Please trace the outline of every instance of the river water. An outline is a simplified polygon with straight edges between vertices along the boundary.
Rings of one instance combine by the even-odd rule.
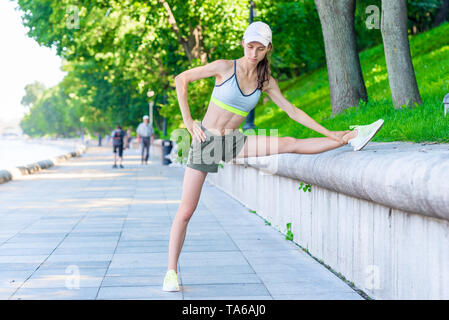
[[[4,169],[8,169],[19,166],[27,165],[35,162],[64,154],[71,151],[74,151],[79,143],[80,139],[66,140],[31,140],[9,139],[0,138],[0,170]]]

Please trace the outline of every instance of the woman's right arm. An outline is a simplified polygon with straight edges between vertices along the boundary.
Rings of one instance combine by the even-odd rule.
[[[201,129],[201,128],[193,119],[191,115],[188,103],[188,94],[187,92],[189,83],[201,79],[211,77],[222,77],[219,75],[227,70],[227,61],[220,59],[212,62],[203,66],[196,67],[185,71],[179,74],[175,78],[175,82],[178,100],[184,122],[188,130],[194,139],[200,141],[204,141],[206,137],[205,133]]]

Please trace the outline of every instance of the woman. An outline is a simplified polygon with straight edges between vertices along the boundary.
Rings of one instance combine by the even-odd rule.
[[[175,81],[179,104],[186,127],[194,139],[189,154],[184,178],[181,202],[171,228],[169,248],[169,263],[163,286],[163,291],[179,291],[177,275],[177,262],[186,235],[187,225],[197,206],[203,183],[208,172],[217,172],[218,163],[221,159],[226,162],[234,158],[261,156],[282,153],[291,153],[308,154],[319,153],[340,147],[350,142],[356,151],[363,148],[383,124],[383,119],[367,126],[358,126],[352,131],[330,131],[320,125],[302,111],[287,101],[282,94],[276,82],[270,74],[267,54],[271,49],[271,31],[268,25],[262,22],[254,22],[246,30],[241,44],[244,49],[244,56],[235,60],[217,60],[206,65],[187,70],[176,76]],[[321,138],[298,139],[291,137],[259,136],[247,136],[237,130],[250,110],[256,106],[262,91],[266,92],[270,98],[294,120],[301,124],[326,136]],[[217,79],[206,115],[199,125],[191,118],[187,98],[187,90],[189,82],[213,76]],[[265,146],[278,145],[273,151]]]

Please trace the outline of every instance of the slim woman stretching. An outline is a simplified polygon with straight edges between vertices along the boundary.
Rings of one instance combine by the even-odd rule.
[[[382,126],[383,120],[381,119],[370,125],[358,126],[352,131],[330,131],[316,122],[304,112],[287,101],[280,90],[275,79],[271,76],[267,54],[272,48],[272,37],[270,27],[262,22],[254,22],[246,30],[241,44],[244,49],[244,56],[235,60],[217,60],[205,65],[182,72],[175,79],[177,94],[184,122],[193,139],[189,154],[184,177],[181,203],[171,227],[168,268],[163,285],[163,291],[180,291],[177,276],[177,263],[185,237],[188,223],[197,206],[204,181],[208,172],[217,172],[220,159],[226,162],[234,158],[253,157],[284,153],[312,154],[324,152],[351,143],[355,151],[362,149]],[[292,137],[258,136],[246,136],[237,129],[248,114],[256,105],[263,90],[271,99],[295,121],[326,136],[322,138],[297,139]],[[213,76],[217,79],[206,114],[200,125],[191,118],[187,98],[187,91],[189,82]],[[273,145],[277,148],[267,148]]]

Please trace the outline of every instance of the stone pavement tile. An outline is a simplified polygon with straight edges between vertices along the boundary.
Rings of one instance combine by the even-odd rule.
[[[98,269],[99,268],[106,268],[110,265],[110,260],[102,261],[82,261],[73,260],[69,261],[65,261],[49,262],[47,261],[41,264],[40,268],[57,269],[64,269],[68,268],[70,269],[76,267],[81,269],[88,268]]]
[[[153,240],[169,240],[169,234],[168,232],[161,234],[157,235],[153,234],[149,234],[145,233],[138,234],[128,233],[130,232],[122,234],[121,240],[122,239],[126,241],[133,240],[148,240],[146,241]]]
[[[67,276],[65,277],[70,277],[77,273],[83,277],[104,277],[107,271],[107,267],[95,268],[84,268],[72,266],[67,266],[55,268],[47,268],[42,266],[34,272],[32,276],[35,277],[53,276],[58,277]]]
[[[146,286],[124,287],[101,287],[98,295],[97,299],[111,300],[124,299],[143,299],[154,300],[152,299],[161,300],[182,300],[182,292],[166,292],[162,290],[162,284],[157,286]]]
[[[192,237],[193,239],[197,239],[218,238],[229,238],[229,235],[224,231],[212,231],[206,230],[206,228],[197,229],[191,228],[192,229],[189,228],[187,232],[186,237]]]
[[[168,252],[168,244],[165,246],[143,246],[139,247],[135,246],[129,247],[118,247],[116,251],[116,254],[129,253],[155,253]]]
[[[80,262],[89,262],[106,261],[110,261],[112,258],[113,254],[112,252],[108,254],[98,254],[94,253],[90,254],[57,254],[59,255],[52,254],[46,261],[46,263],[50,263],[67,262],[67,261],[71,262],[75,261]]]
[[[272,295],[274,300],[365,300],[355,292],[343,292],[319,291],[314,292],[306,292],[299,294]]]
[[[84,272],[77,273],[71,272],[72,273],[62,274],[58,273],[54,274],[35,274],[22,285],[22,288],[65,288],[69,289],[82,288],[89,288],[91,287],[96,288],[100,287],[104,274],[98,275],[90,275]]]
[[[117,240],[106,240],[98,239],[95,241],[89,242],[85,241],[65,240],[58,246],[58,249],[75,248],[80,248],[78,249],[85,248],[95,247],[100,248],[115,248],[117,245]]]
[[[225,264],[221,265],[211,265],[191,266],[187,266],[181,265],[180,269],[178,270],[181,275],[181,277],[186,274],[200,275],[229,274],[240,274],[244,273],[253,274],[255,273],[254,269],[248,264],[240,265],[228,265]]]
[[[71,224],[64,223],[64,224],[46,221],[39,223],[42,220],[39,220],[30,227],[20,232],[23,234],[35,234],[40,236],[42,235],[48,237],[48,233],[49,234],[53,233],[58,236],[62,235],[63,236],[70,232],[74,228],[75,223],[69,223]]]
[[[267,290],[263,284],[244,283],[246,284],[215,284],[193,285],[182,285],[183,296],[186,298],[203,297],[226,296],[267,296],[271,294]]]
[[[230,284],[253,283],[262,283],[261,279],[257,275],[253,273],[241,273],[243,274],[235,273],[217,273],[213,274],[211,273],[207,274],[181,273],[182,281],[183,285],[200,284]]]
[[[216,267],[222,267],[231,265],[238,266],[245,266],[249,264],[243,259],[230,260],[226,259],[222,259],[208,258],[207,255],[210,252],[203,252],[204,256],[204,258],[197,260],[189,260],[185,261],[181,259],[179,260],[179,264],[180,264],[182,268],[189,267],[199,267],[203,266]]]
[[[280,263],[278,263],[275,261],[270,264],[259,264],[251,265],[251,268],[257,273],[278,272],[282,273],[291,272],[297,272],[301,270],[301,267],[296,265],[288,265]]]
[[[34,239],[39,239],[40,241],[47,240],[60,239],[64,238],[67,234],[67,232],[56,232],[52,233],[44,232],[38,232],[36,231],[32,232],[28,232],[25,230],[26,231],[22,231],[13,238],[18,239],[28,239],[32,241]]]
[[[115,236],[102,237],[98,236],[75,236],[71,234],[65,238],[64,241],[66,243],[78,243],[83,242],[87,243],[104,242],[111,242],[115,241],[116,242],[118,241],[120,237],[119,235]]]
[[[185,245],[187,244],[183,245],[182,252],[203,252],[224,251],[238,251],[238,247],[233,244],[227,244],[225,245],[221,244],[216,244],[208,245],[210,244],[198,245]]]
[[[53,246],[44,248],[35,247],[28,248],[30,247],[25,247],[25,243],[23,247],[10,248],[12,247],[6,247],[0,246],[0,256],[38,256],[47,255],[47,256],[54,250]]]
[[[264,248],[259,248],[259,250],[242,250],[242,252],[248,259],[260,257],[268,257],[272,259],[287,257],[300,257],[308,261],[315,261],[314,259],[304,252],[297,246],[281,250],[275,249],[268,250]]]
[[[210,296],[203,297],[199,297],[195,296],[191,297],[184,297],[184,300],[221,300],[225,301],[240,300],[273,300],[272,296],[267,295],[265,296],[226,296],[208,297]]]
[[[94,246],[86,247],[88,246],[84,247],[59,247],[51,254],[54,255],[81,255],[98,254],[102,255],[103,254],[109,254],[111,257],[114,252],[115,248],[115,246],[110,246],[98,247]]]
[[[262,236],[259,236],[260,239],[236,239],[234,236],[233,239],[240,250],[244,251],[245,250],[256,250],[262,248],[269,250],[286,250],[292,247],[278,239],[272,239],[274,240],[267,239]]]
[[[7,243],[9,244],[16,243],[17,245],[21,245],[25,244],[27,246],[43,246],[41,247],[48,246],[52,246],[56,247],[61,241],[65,237],[57,238],[45,238],[35,237],[34,239],[26,238],[14,237],[9,239],[8,239]]]
[[[13,300],[90,300],[95,299],[99,288],[82,288],[78,289],[56,288],[21,288],[10,298]]]
[[[224,232],[223,228],[218,223],[218,221],[211,220],[209,221],[193,221],[193,217],[192,219],[189,223],[188,228],[189,232],[191,230],[195,230],[195,231],[199,230],[205,232],[205,231],[210,232]]]
[[[18,288],[8,287],[0,287],[0,300],[8,300],[14,293],[17,289]]]
[[[17,270],[11,269],[13,270],[1,271],[0,272],[0,287],[5,287],[11,285],[17,285],[17,284],[22,282],[28,278],[34,271],[35,270]]]
[[[8,256],[4,255],[0,255],[0,267],[4,264],[27,264],[40,263],[44,261],[48,256],[49,255],[29,255],[31,256],[25,255],[19,255],[21,256],[16,255],[12,255]]]
[[[121,238],[126,241],[130,237],[138,237],[144,241],[146,236],[151,238],[147,240],[161,240],[165,238],[168,233],[169,235],[169,226],[166,227],[151,228],[143,229],[145,228],[135,229],[124,229],[121,234]]]
[[[247,260],[252,266],[267,265],[274,261],[278,264],[283,264],[288,266],[292,266],[296,268],[303,268],[307,267],[320,268],[326,268],[319,264],[314,264],[307,260],[302,257],[298,254],[298,257],[282,257],[276,258],[262,257],[258,257],[250,258],[246,257]]]
[[[142,276],[114,276],[110,277],[110,276],[105,277],[101,287],[117,287],[140,286],[151,286],[162,285],[165,274],[165,270],[156,274],[149,274]]]
[[[168,252],[155,252],[151,253],[126,253],[115,254],[111,262],[110,268],[122,267],[131,267],[142,268],[149,267],[166,266],[168,262]]]
[[[179,258],[183,263],[190,262],[197,262],[204,259],[211,260],[215,260],[224,262],[227,261],[232,261],[232,264],[237,263],[245,264],[248,262],[240,251],[229,251],[225,252],[219,251],[213,252],[215,251],[205,253],[203,252],[190,252],[182,251]]]
[[[188,231],[186,235],[186,239],[185,244],[188,244],[188,242],[193,241],[199,244],[204,244],[208,243],[209,244],[213,242],[220,242],[231,241],[231,240],[227,234],[211,234],[207,235],[203,234],[200,232],[190,232]]]
[[[107,229],[121,228],[122,224],[125,219],[112,219],[93,216],[87,216],[86,218],[82,220],[77,224],[77,228],[87,228],[94,227],[106,232],[115,232],[115,230],[111,231]]]
[[[270,281],[264,281],[264,284],[272,296],[273,295],[285,295],[292,294],[290,295],[312,294],[316,292],[320,293],[323,292],[333,293],[334,294],[346,292],[354,292],[354,290],[347,285],[328,285],[328,283],[325,283],[320,280],[311,280],[305,277],[299,281],[284,282]]]
[[[318,268],[308,266],[304,266],[292,272],[266,272],[268,273],[261,272],[257,275],[266,283],[285,283],[292,282],[311,281],[319,283],[321,286],[330,288],[346,290],[349,287],[346,283],[324,267]]]
[[[30,270],[26,271],[8,270],[10,271],[0,271],[0,299],[8,299],[23,283],[32,273],[33,271]]]
[[[39,262],[33,263],[19,263],[15,262],[13,263],[0,263],[0,272],[13,270],[18,271],[33,271],[37,269],[40,264]]]
[[[139,247],[147,247],[154,246],[158,247],[166,245],[168,248],[168,245],[169,241],[163,240],[124,240],[120,239],[120,240],[117,247],[119,248],[124,247],[134,247],[132,246]]]
[[[110,227],[106,228],[106,227],[97,226],[93,225],[95,226],[88,226],[77,227],[71,231],[71,235],[75,237],[78,236],[99,236],[97,237],[111,236],[111,237],[120,235],[121,229],[122,226]]]
[[[164,277],[167,270],[167,265],[163,266],[154,267],[149,267],[143,268],[130,266],[128,267],[112,267],[107,270],[106,276],[111,277],[135,277],[139,276],[143,277],[159,276]]]
[[[105,239],[111,238],[115,239],[120,237],[120,230],[112,232],[102,232],[99,230],[80,230],[75,229],[67,238],[82,239],[98,238]]]
[[[204,225],[206,223],[214,223],[218,224],[219,220],[218,222],[217,218],[206,209],[205,211],[198,211],[200,212],[195,211],[195,212],[191,218],[189,224],[189,228],[190,226],[190,224],[200,225]],[[239,224],[234,224],[237,225]]]
[[[187,238],[187,236],[184,242],[184,246],[187,245],[193,245],[191,246],[198,245],[210,245],[214,246],[229,245],[235,245],[233,241],[228,237],[213,238],[203,239],[195,239]]]

